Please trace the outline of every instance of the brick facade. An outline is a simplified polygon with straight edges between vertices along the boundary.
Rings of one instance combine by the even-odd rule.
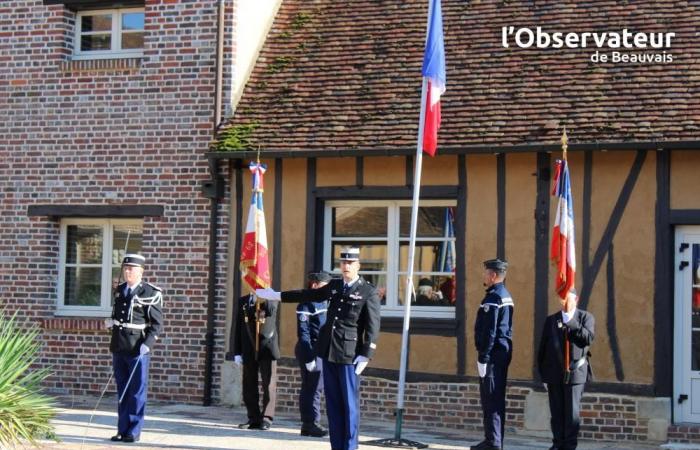
[[[99,394],[111,371],[107,332],[99,329],[101,320],[89,318],[55,318],[58,284],[60,218],[27,216],[29,205],[110,205],[153,204],[165,207],[162,217],[144,217],[143,252],[149,262],[144,279],[164,288],[165,335],[153,354],[150,391],[158,399],[197,403],[202,401],[207,304],[210,202],[200,191],[201,182],[210,178],[205,152],[211,139],[214,115],[217,0],[178,1],[152,0],[145,1],[145,44],[142,58],[77,61],[71,59],[76,13],[63,5],[45,6],[41,0],[19,0],[0,3],[0,151],[0,229],[0,289],[5,309],[19,312],[27,324],[38,324],[42,329],[43,348],[40,363],[54,372],[47,384],[52,391],[79,394]],[[229,201],[220,200],[215,329],[214,399],[218,399],[225,330],[225,252]],[[227,1],[224,93],[230,96],[233,41],[233,4]]]

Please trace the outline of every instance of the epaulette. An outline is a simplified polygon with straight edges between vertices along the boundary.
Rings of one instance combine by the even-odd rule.
[[[148,285],[154,289],[162,292],[162,289],[159,287],[153,284],[148,282],[143,282]]]

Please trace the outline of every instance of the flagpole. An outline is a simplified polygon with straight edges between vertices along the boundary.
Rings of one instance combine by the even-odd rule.
[[[418,134],[416,144],[416,154],[414,171],[413,192],[408,260],[408,271],[404,295],[404,311],[402,337],[399,380],[397,399],[396,419],[394,439],[383,439],[367,442],[365,444],[398,448],[428,448],[426,444],[408,440],[401,438],[404,408],[405,384],[408,356],[408,342],[410,322],[411,303],[414,291],[413,281],[417,230],[417,225],[422,169],[423,143],[426,109],[426,98],[428,83],[427,78],[423,75],[422,80]],[[432,16],[433,0],[428,0],[428,11],[426,29],[426,42],[430,31],[430,21]]]
[[[401,436],[404,407],[405,388],[408,354],[408,345],[410,322],[411,302],[414,290],[413,281],[415,257],[415,248],[417,233],[417,220],[418,214],[422,171],[423,143],[426,107],[427,79],[422,76],[421,101],[418,132],[416,147],[416,153],[414,173],[412,206],[408,260],[408,271],[404,296],[404,312],[398,393],[396,417],[395,439],[400,440]],[[426,30],[426,40],[429,32],[433,1],[429,1]]]

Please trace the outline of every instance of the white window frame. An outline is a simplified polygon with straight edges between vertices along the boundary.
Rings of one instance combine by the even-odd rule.
[[[327,270],[331,269],[335,272],[339,272],[337,267],[332,267],[332,242],[345,242],[352,244],[358,241],[367,242],[375,241],[387,243],[387,264],[386,271],[370,271],[371,274],[386,275],[386,304],[382,305],[381,312],[383,317],[403,317],[404,311],[404,306],[398,303],[399,281],[405,283],[406,271],[399,271],[399,261],[400,241],[408,240],[408,237],[400,238],[400,207],[411,207],[412,202],[408,200],[338,200],[336,201],[326,201],[324,209],[324,234],[323,267]],[[387,226],[387,237],[332,237],[332,211],[333,207],[384,207],[388,209]],[[433,307],[411,304],[411,317],[455,319],[456,308],[452,306],[443,306]],[[420,207],[457,207],[457,200],[420,200]],[[416,242],[433,242],[440,239],[435,237],[423,238],[417,237]],[[443,272],[420,272],[425,275],[448,275]],[[361,268],[360,274],[364,273]]]
[[[57,303],[55,315],[62,316],[109,317],[111,313],[112,289],[112,270],[114,266],[112,262],[113,250],[113,229],[115,225],[134,225],[139,226],[143,229],[143,220],[133,219],[62,219],[60,226],[59,257],[59,272],[57,290]],[[67,244],[67,228],[71,225],[101,225],[103,234],[102,260],[101,265],[102,269],[100,301],[100,306],[70,305],[65,305],[65,283]]]
[[[123,8],[119,9],[110,9],[90,10],[82,11],[77,14],[75,28],[74,46],[73,59],[111,59],[139,57],[143,56],[143,48],[139,49],[127,49],[125,50],[121,48],[122,29],[122,15],[126,13],[140,12],[144,14],[144,22],[145,20],[145,8]],[[111,45],[111,50],[81,51],[82,18],[86,16],[101,15],[112,14]]]

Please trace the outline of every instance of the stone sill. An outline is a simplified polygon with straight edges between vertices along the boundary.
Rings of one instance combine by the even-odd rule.
[[[40,319],[40,328],[47,330],[76,331],[100,331],[104,329],[104,318],[70,318],[60,318]]]
[[[63,61],[60,65],[61,72],[93,72],[97,71],[102,72],[125,71],[136,71],[140,70],[144,58],[139,57],[133,58],[94,59],[79,59]]]

